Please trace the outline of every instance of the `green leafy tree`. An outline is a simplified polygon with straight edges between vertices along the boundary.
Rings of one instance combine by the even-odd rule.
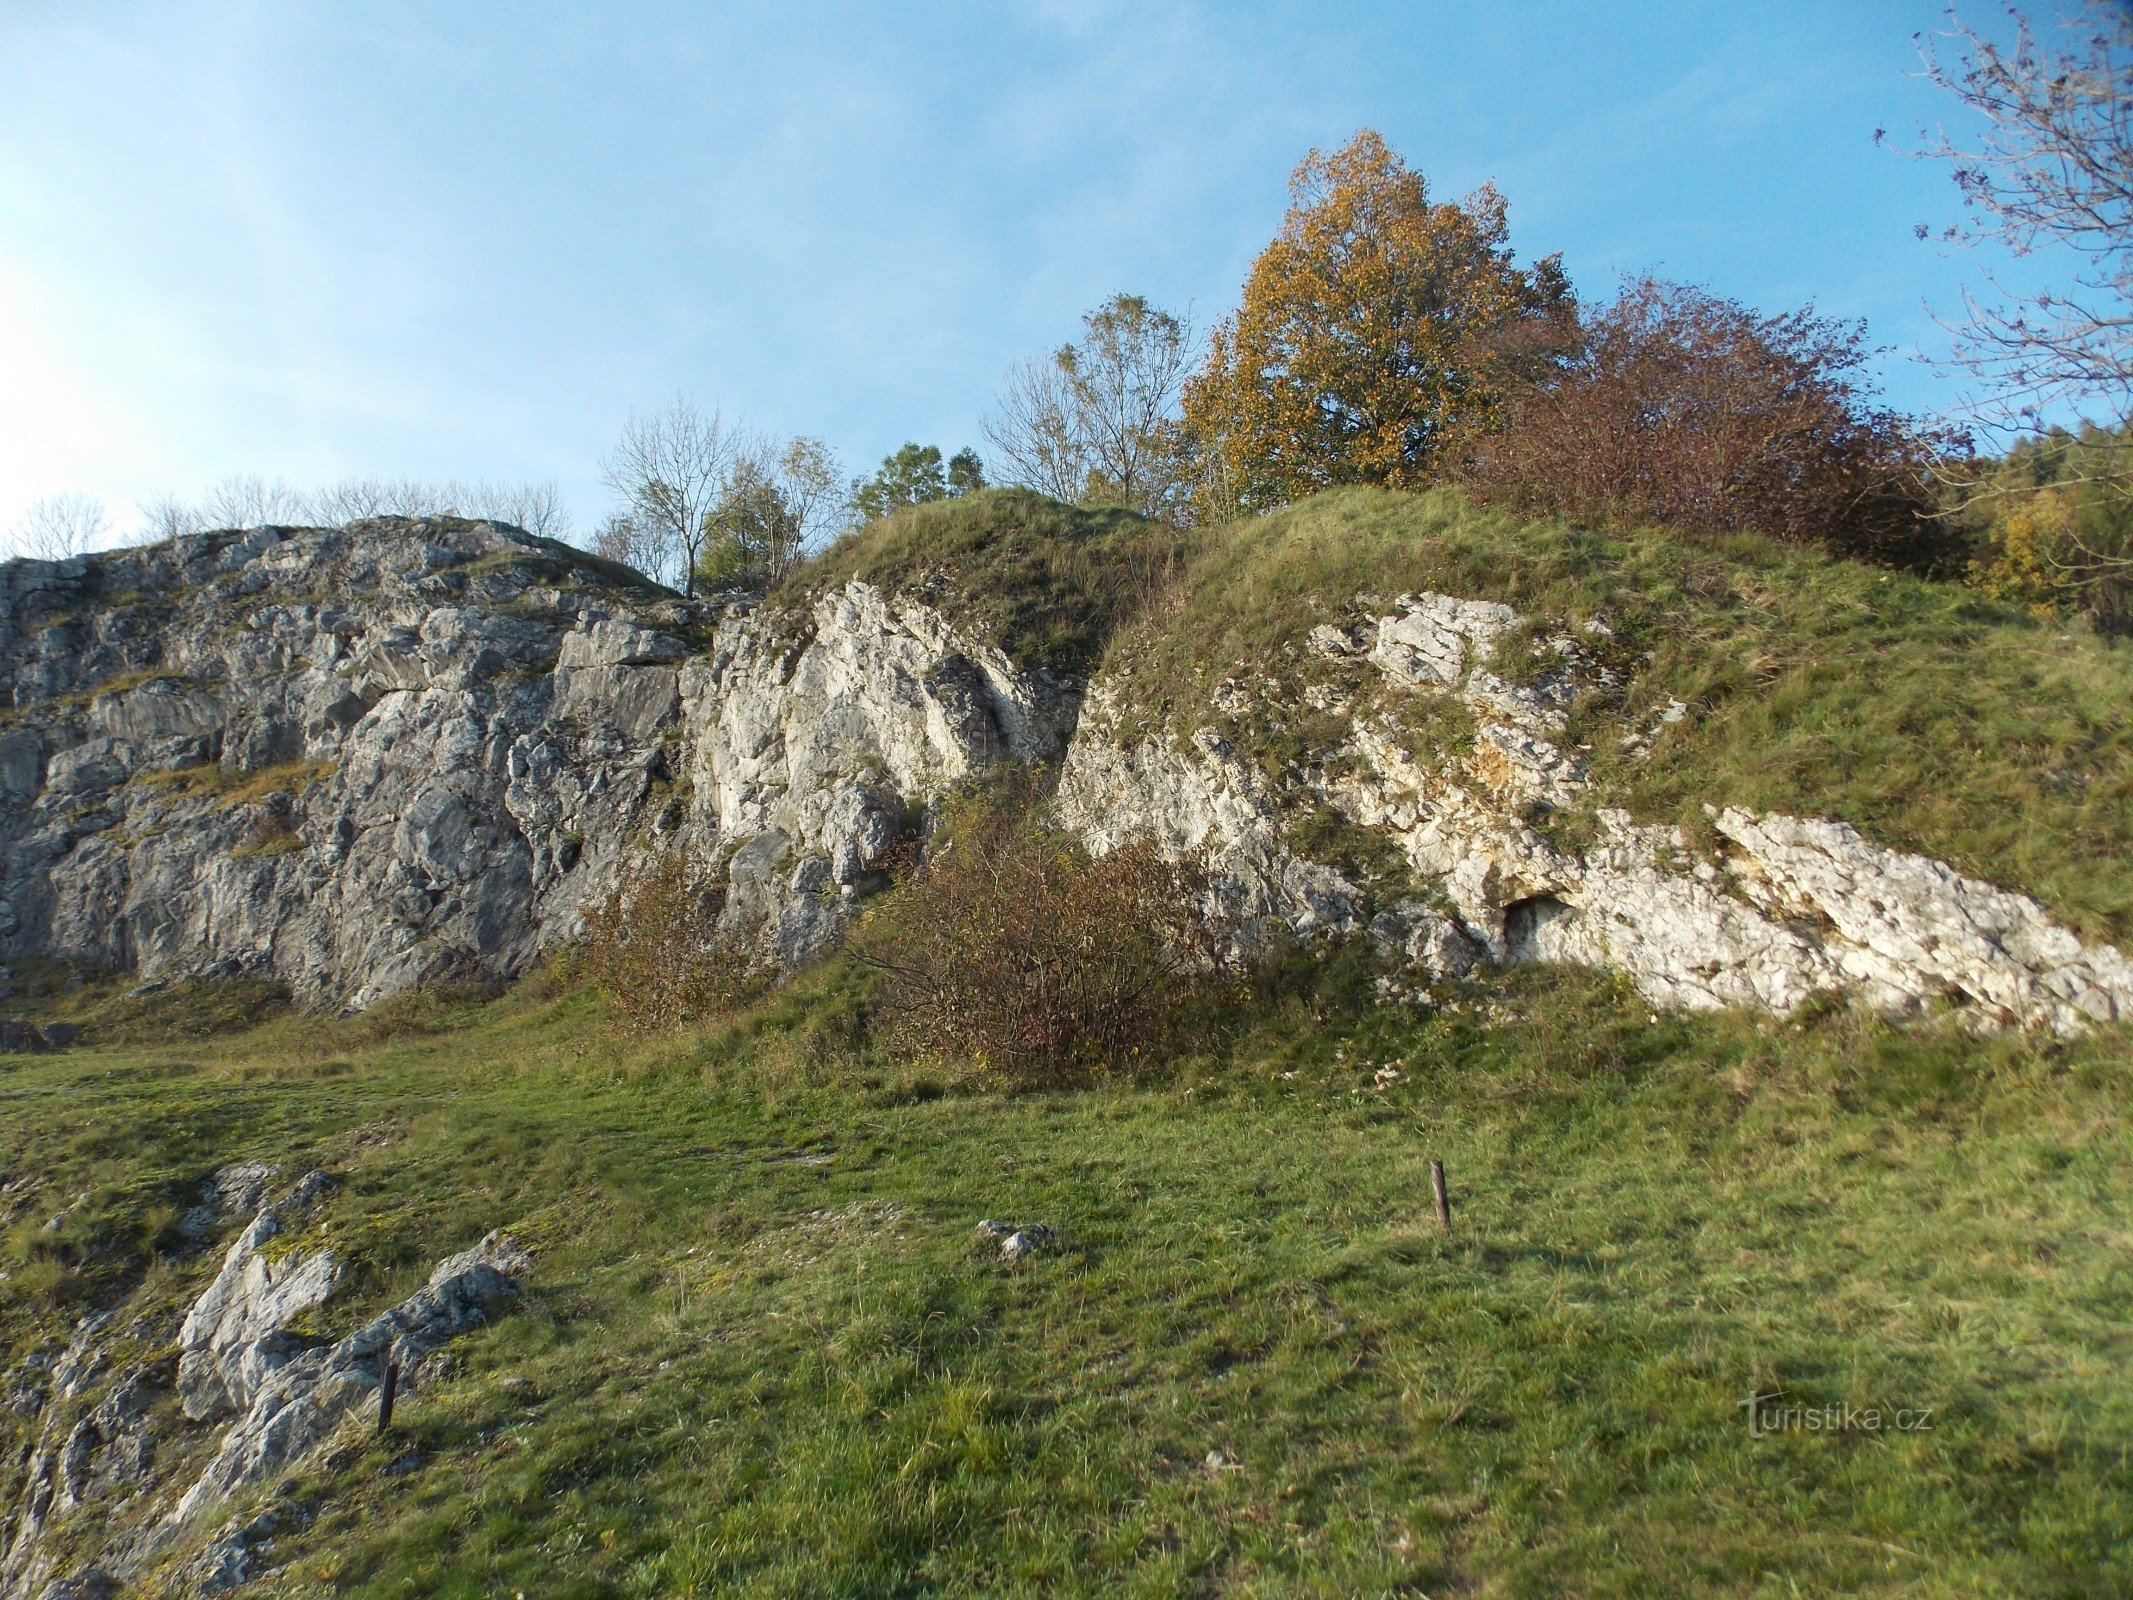
[[[882,461],[880,469],[870,477],[853,481],[848,503],[854,523],[865,524],[909,506],[970,493],[985,486],[982,464],[976,453],[966,448],[944,461],[939,447],[908,442]]]
[[[820,440],[801,436],[778,446],[761,440],[742,448],[730,469],[718,501],[706,515],[704,540],[698,567],[699,582],[706,588],[765,590],[785,577],[827,530],[839,503],[840,474],[834,456]]]

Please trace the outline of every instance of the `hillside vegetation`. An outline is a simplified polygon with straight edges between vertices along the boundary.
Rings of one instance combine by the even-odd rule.
[[[1979,878],[2029,894],[2086,936],[2133,944],[2133,648],[2082,623],[2041,617],[1958,584],[1896,573],[1754,535],[1690,538],[1668,528],[1616,534],[1480,508],[1452,489],[1413,495],[1359,488],[1322,494],[1268,516],[1184,534],[1119,512],[1089,513],[1010,490],[917,508],[847,539],[801,575],[789,592],[809,596],[849,577],[935,595],[949,615],[1025,659],[1098,663],[1136,719],[1174,735],[1218,724],[1248,750],[1273,741],[1299,759],[1312,747],[1308,716],[1285,728],[1224,716],[1213,695],[1225,681],[1275,682],[1292,701],[1315,670],[1307,633],[1410,591],[1505,602],[1541,626],[1602,623],[1611,637],[1581,634],[1622,679],[1620,692],[1576,707],[1572,736],[1590,748],[1596,802],[1699,829],[1706,804],[1836,817],[1893,847],[1938,857]],[[1622,747],[1678,698],[1689,714],[1660,728],[1648,755]],[[1517,677],[1515,649],[1497,670]]]
[[[1196,542],[1196,535],[1119,509],[1075,507],[1026,490],[994,489],[911,507],[840,540],[795,573],[772,597],[773,606],[800,607],[853,580],[927,599],[957,623],[998,646],[1018,665],[1088,674],[1120,623],[1164,588]]]
[[[1728,1017],[1658,1021],[1613,985],[1529,968],[1428,1016],[1383,1007],[1338,963],[1240,1010],[1228,1035],[1145,1079],[1024,1096],[888,1058],[866,1036],[866,975],[838,962],[714,1029],[620,1044],[594,994],[545,978],[491,1003],[434,996],[337,1022],[280,1018],[240,992],[72,1000],[116,1042],[5,1068],[0,1170],[39,1178],[12,1206],[0,1328],[14,1351],[50,1350],[90,1306],[117,1306],[141,1328],[175,1317],[213,1266],[179,1248],[169,1223],[213,1167],[248,1156],[342,1173],[331,1236],[353,1261],[342,1319],[394,1302],[443,1254],[504,1225],[538,1258],[526,1303],[459,1345],[456,1375],[405,1400],[388,1438],[357,1429],[286,1488],[273,1592],[289,1595],[1392,1594],[2120,1594],[2133,1585],[2133,1394],[2127,1387],[2128,1078],[2117,1041],[2066,1049],[1901,1031],[1843,1011],[1789,1024]],[[1801,1407],[1881,1408],[1880,1429],[1750,1437],[1743,1401],[1779,1392]],[[1059,1247],[1010,1270],[972,1234],[981,1217],[1052,1225]],[[1455,1222],[1445,1238],[1430,1217],[1428,1159],[1449,1164]],[[0,1412],[12,1462],[37,1419]],[[215,1018],[242,1031],[175,1038]]]
[[[866,912],[857,947],[686,1025],[636,1033],[570,956],[496,995],[427,990],[347,1018],[296,1017],[270,986],[218,981],[143,991],[23,965],[16,1003],[87,1029],[64,1055],[0,1057],[0,1381],[30,1395],[83,1316],[106,1314],[129,1359],[166,1344],[221,1257],[178,1223],[216,1169],[250,1159],[338,1175],[319,1233],[348,1263],[341,1292],[296,1334],[321,1339],[410,1295],[440,1258],[502,1228],[534,1253],[524,1302],[452,1344],[448,1375],[413,1389],[382,1438],[363,1411],[300,1469],[229,1512],[280,1508],[265,1591],[290,1596],[1978,1594],[2133,1594],[2132,1343],[2133,1086],[2123,1026],[2072,1040],[1883,1020],[1828,998],[1791,1016],[1660,1015],[1616,978],[1529,965],[1436,984],[1429,1003],[1387,1003],[1367,943],[1302,949],[1195,995],[1190,1025],[1127,1065],[1095,1058],[1071,1091],[908,1047],[882,1005],[908,894]],[[1349,490],[1192,535],[1000,490],[899,513],[801,569],[768,602],[794,613],[851,577],[932,597],[954,624],[1058,673],[1094,668],[1151,735],[1218,725],[1275,768],[1312,757],[1310,629],[1421,589],[1509,603],[1535,622],[1494,663],[1508,677],[1545,668],[1544,640],[1567,624],[1616,678],[1573,709],[1604,802],[1696,826],[1707,801],[1834,816],[2039,898],[2084,932],[2125,941],[2133,923],[2125,646],[1939,585],[1759,540],[1597,533],[1476,508],[1456,494]],[[45,1414],[0,1409],[0,1503],[9,1503]],[[158,1394],[159,1471],[189,1476],[207,1442]],[[98,1551],[110,1497],[51,1527],[61,1571]],[[975,1232],[981,1218],[1053,1229],[1049,1246],[1012,1265]],[[1845,1425],[1750,1431],[1751,1400]],[[1452,1230],[1433,1219],[1431,1161],[1450,1170]],[[1224,708],[1236,679],[1279,713],[1260,721]],[[140,1592],[187,1593],[176,1551]]]

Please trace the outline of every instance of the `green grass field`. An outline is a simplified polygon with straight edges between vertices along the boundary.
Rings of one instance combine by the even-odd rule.
[[[458,1344],[458,1374],[406,1401],[389,1440],[356,1430],[284,1492],[316,1514],[269,1590],[294,1595],[2100,1595],[2133,1593],[2133,1146],[2124,1037],[2064,1046],[1898,1030],[1841,1010],[1795,1021],[1661,1018],[1598,977],[1522,969],[1427,1015],[1366,1005],[1364,978],[1336,962],[1256,1002],[1203,1054],[1148,1080],[1024,1095],[886,1063],[865,1039],[862,976],[836,962],[722,1027],[621,1043],[594,995],[550,975],[490,1001],[436,997],[337,1022],[279,1016],[244,989],[199,989],[140,1003],[76,995],[108,1044],[0,1065],[0,1175],[44,1178],[8,1230],[0,1326],[11,1355],[54,1346],[92,1303],[167,1318],[204,1284],[218,1251],[180,1257],[168,1224],[213,1167],[250,1156],[333,1169],[348,1181],[326,1214],[355,1267],[325,1332],[410,1291],[437,1257],[505,1225],[538,1256],[524,1307]],[[1789,1406],[1882,1408],[1883,1428],[1751,1436],[1743,1400],[1780,1390]],[[1012,1271],[973,1247],[980,1217],[1052,1223],[1062,1247]],[[1425,1176],[1432,1156],[1450,1168],[1456,1226],[1439,1236]],[[13,1464],[31,1421],[0,1411]],[[42,1221],[85,1194],[56,1235]]]

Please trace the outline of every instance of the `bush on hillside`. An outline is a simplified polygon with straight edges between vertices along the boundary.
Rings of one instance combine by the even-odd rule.
[[[1070,840],[1034,819],[1026,803],[974,805],[952,819],[925,860],[868,920],[855,947],[861,960],[883,974],[880,1001],[891,1043],[916,1055],[968,1062],[1021,1081],[1054,1082],[1125,1066],[1161,1051],[1204,975],[1221,970],[1223,943],[1209,911],[1205,876],[1137,840],[1093,859]]]
[[[1630,283],[1612,304],[1583,318],[1576,355],[1547,381],[1518,393],[1505,409],[1503,426],[1478,442],[1465,462],[1464,479],[1486,496],[1530,512],[1622,526],[1656,523],[1712,532],[1758,531],[1789,542],[1816,542],[1881,563],[1919,568],[1946,567],[1957,549],[1953,531],[1939,512],[1931,469],[1956,441],[1923,431],[1896,413],[1867,404],[1863,331],[1805,311],[1770,317],[1697,288],[1646,278]]]
[[[1971,569],[1971,581],[1990,595],[2045,613],[2083,613],[2106,633],[2133,631],[2133,431],[2089,428],[2077,435],[2062,428],[2017,444],[2004,458],[1984,465],[1964,487],[1967,518],[1979,528],[1982,548]]]
[[[588,913],[580,958],[588,978],[610,997],[610,1018],[626,1031],[643,1033],[672,1028],[728,1011],[762,986],[761,966],[716,926],[724,892],[706,883],[681,851],[672,851],[625,866],[614,891]]]

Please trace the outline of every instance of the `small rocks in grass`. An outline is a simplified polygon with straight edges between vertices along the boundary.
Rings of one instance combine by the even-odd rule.
[[[1044,1224],[1011,1224],[986,1218],[977,1225],[976,1233],[980,1244],[995,1248],[1001,1262],[1011,1266],[1018,1265],[1037,1254],[1057,1247],[1056,1231]]]
[[[1208,1451],[1203,1461],[1203,1465],[1210,1475],[1218,1475],[1242,1470],[1242,1464],[1219,1447]]]
[[[74,1025],[60,1022],[40,1024],[17,1018],[0,1018],[0,1053],[41,1053],[68,1048],[80,1035],[80,1029]]]

